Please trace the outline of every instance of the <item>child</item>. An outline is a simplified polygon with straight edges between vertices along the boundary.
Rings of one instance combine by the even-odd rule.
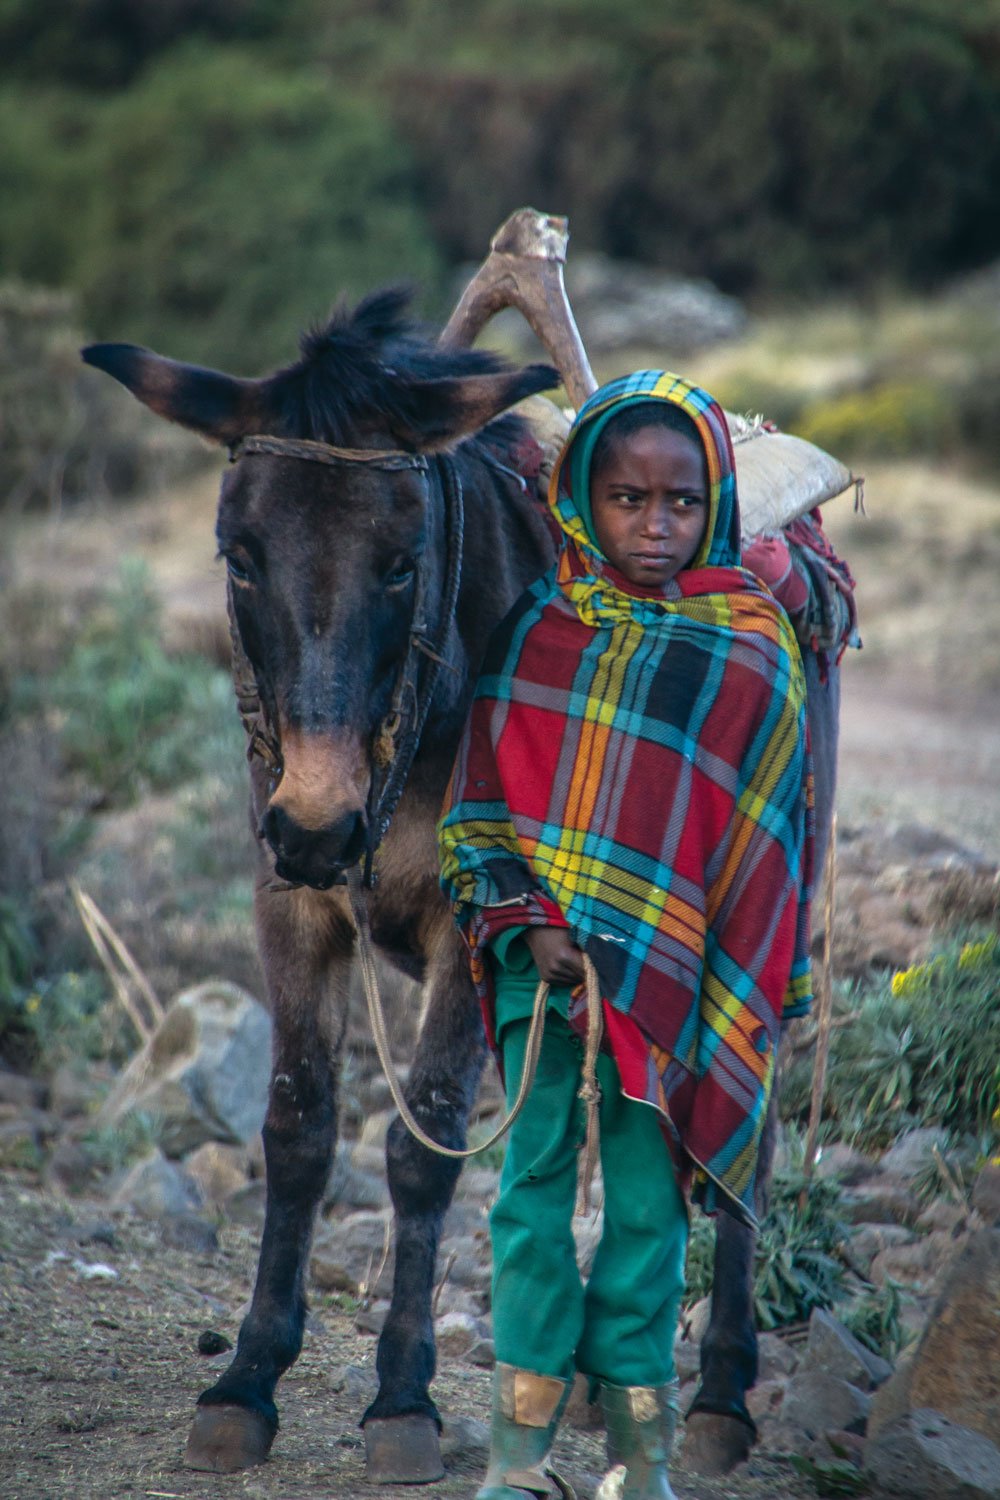
[[[627,1500],[669,1500],[667,1468],[678,1403],[672,1349],[682,1293],[687,1230],[684,1186],[711,1212],[722,1207],[752,1225],[756,1159],[782,1019],[809,1006],[807,780],[802,667],[787,617],[764,586],[742,569],[732,449],[723,413],[704,391],[655,370],[617,380],[597,391],[581,409],[552,477],[549,502],[566,540],[555,568],[521,597],[490,643],[456,764],[440,830],[443,881],[468,944],[488,1026],[512,1101],[522,1075],[529,1018],[539,977],[551,985],[535,1085],[512,1128],[491,1225],[496,1356],[490,1466],[477,1500],[514,1500],[565,1493],[545,1462],[577,1369],[597,1383],[607,1425],[611,1463],[624,1465]],[[583,1114],[578,1094],[586,1019],[583,954],[597,970],[606,1040],[598,1061],[605,1226],[586,1288],[579,1281],[571,1227]]]

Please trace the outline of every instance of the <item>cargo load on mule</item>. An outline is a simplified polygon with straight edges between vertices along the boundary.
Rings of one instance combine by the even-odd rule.
[[[566,222],[524,209],[505,224],[436,345],[406,321],[404,294],[378,292],[303,338],[299,362],[255,381],[187,365],[131,345],[100,344],[83,353],[156,412],[225,446],[233,459],[221,487],[216,534],[227,568],[238,704],[247,733],[256,857],[255,919],[275,1036],[265,1135],[267,1206],[255,1290],[231,1366],[199,1400],[186,1455],[192,1468],[229,1473],[266,1459],[278,1428],[275,1387],[302,1347],[310,1235],[335,1152],[341,1051],[359,911],[381,956],[424,984],[422,1027],[404,1092],[408,1112],[425,1137],[451,1154],[428,1148],[397,1118],[388,1134],[387,1171],[396,1220],[393,1298],[377,1348],[378,1394],[364,1415],[368,1477],[379,1482],[420,1482],[441,1477],[438,1413],[429,1389],[435,1361],[432,1303],[437,1248],[485,1055],[483,1027],[463,948],[438,884],[434,825],[488,636],[519,594],[552,563],[553,541],[537,489],[565,416],[536,397],[561,382],[575,405],[595,386],[563,289]],[[820,831],[828,829],[835,773],[839,653],[854,624],[848,575],[823,540],[814,509],[856,482],[836,461],[761,421],[731,418],[744,520],[793,591],[806,666]],[[744,1398],[757,1373],[751,1295],[753,1232],[726,1214],[719,1215],[712,1321],[702,1345],[702,1380],[689,1417],[689,1455],[708,1468],[725,1468],[747,1455],[755,1433]],[[470,345],[489,317],[505,305],[519,307],[556,364],[515,369]]]

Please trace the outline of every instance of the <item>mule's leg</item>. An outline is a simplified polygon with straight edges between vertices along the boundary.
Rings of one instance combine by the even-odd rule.
[[[186,1453],[188,1467],[228,1473],[265,1460],[279,1423],[273,1396],[278,1379],[300,1353],[306,1309],[305,1285],[315,1212],[327,1181],[336,1139],[336,1090],[354,931],[330,900],[308,891],[270,892],[264,889],[257,894],[257,927],[273,1016],[273,1067],[263,1135],[267,1185],[265,1221],[252,1306],[242,1326],[233,1362],[215,1385],[201,1394]]]
[[[438,1446],[439,1417],[428,1388],[436,1367],[431,1303],[441,1226],[460,1172],[460,1163],[434,1154],[418,1143],[397,1116],[386,1140],[388,1180],[395,1213],[395,1270],[391,1306],[377,1347],[378,1394],[364,1416],[368,1479],[383,1482],[423,1482],[443,1475]],[[431,1138],[455,1149],[465,1146],[467,1120],[475,1098],[485,1052],[484,1032],[466,957],[448,918],[428,967],[428,998],[422,1028],[405,1095],[413,1114]]]
[[[685,1465],[705,1475],[722,1475],[747,1458],[758,1433],[746,1405],[745,1394],[757,1381],[758,1347],[753,1305],[755,1233],[722,1211],[717,1217],[711,1316],[700,1350],[700,1384],[688,1414],[684,1448]],[[777,1090],[771,1096],[760,1145],[756,1201],[758,1219],[765,1215],[777,1130]]]

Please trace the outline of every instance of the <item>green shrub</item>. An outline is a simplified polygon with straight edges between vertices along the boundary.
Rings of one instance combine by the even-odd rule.
[[[47,683],[41,701],[56,718],[66,768],[76,773],[107,802],[122,806],[151,790],[177,786],[205,769],[221,754],[239,757],[240,731],[228,676],[199,657],[167,657],[160,636],[159,607],[144,565],[135,561],[123,564],[118,582],[85,622],[63,666]]]
[[[759,1328],[768,1330],[806,1321],[814,1307],[831,1307],[845,1292],[845,1267],[838,1250],[848,1234],[840,1217],[840,1188],[835,1181],[814,1177],[807,1186],[803,1171],[803,1143],[793,1132],[789,1134],[790,1162],[773,1173],[769,1208],[757,1238],[754,1283],[755,1314]],[[715,1238],[714,1223],[698,1212],[692,1216],[687,1258],[685,1304],[690,1306],[711,1291]]]
[[[915,1126],[942,1126],[957,1134],[980,1136],[996,1130],[1000,1112],[1000,1005],[1000,938],[993,933],[978,941],[954,942],[927,962],[889,976],[863,992],[841,991],[836,1008],[853,1019],[833,1032],[823,1113],[829,1129],[864,1146],[886,1146],[901,1130]],[[794,1067],[783,1089],[783,1111],[801,1118],[808,1107],[807,1062],[803,1061]]]
[[[37,977],[0,995],[0,1050],[7,1061],[19,1067],[50,1072],[63,1063],[75,1063],[82,1059],[112,1057],[122,1060],[128,1055],[133,1039],[125,1027],[121,1013],[110,1001],[104,975],[84,970]]]
[[[947,386],[933,382],[893,381],[865,390],[857,390],[806,405],[795,420],[796,434],[849,460],[868,457],[903,458],[944,453],[956,447],[960,432],[955,392]]]

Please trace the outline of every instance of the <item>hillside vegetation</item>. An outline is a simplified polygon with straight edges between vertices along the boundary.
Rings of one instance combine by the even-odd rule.
[[[993,0],[829,0],[707,0],[694,10],[679,0],[546,0],[486,0],[472,8],[458,0],[107,0],[0,0],[0,130],[7,145],[0,163],[0,273],[77,291],[85,324],[97,335],[158,343],[174,353],[254,371],[293,354],[295,329],[324,313],[332,296],[408,274],[426,286],[428,311],[441,311],[448,266],[481,253],[490,233],[511,209],[526,201],[570,215],[577,245],[710,277],[726,290],[757,297],[930,284],[1000,254],[1000,222],[991,207],[1000,168],[1000,15]]]

